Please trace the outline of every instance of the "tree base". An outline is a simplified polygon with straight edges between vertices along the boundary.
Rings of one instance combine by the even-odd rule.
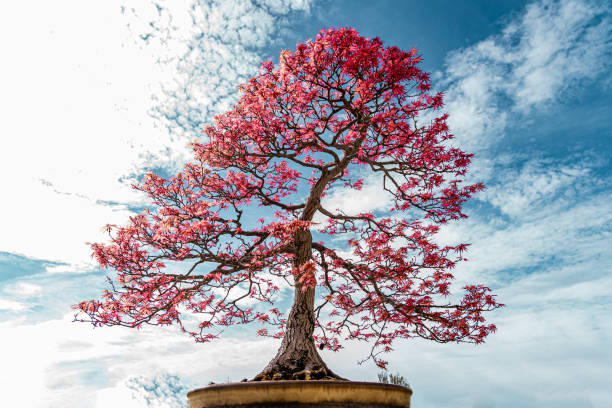
[[[256,375],[250,382],[265,381],[281,381],[286,380],[290,381],[301,380],[347,380],[334,373],[331,369],[329,369],[315,350],[314,346],[312,346],[309,353],[299,353],[299,352],[279,354],[265,367],[263,371]]]
[[[285,371],[269,371],[263,372],[254,377],[250,382],[265,381],[301,380],[325,380],[348,381],[336,375],[326,368],[318,368],[320,369],[307,370],[303,370],[293,373]]]

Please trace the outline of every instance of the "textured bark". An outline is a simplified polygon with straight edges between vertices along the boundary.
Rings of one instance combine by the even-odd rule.
[[[326,379],[342,379],[328,368],[320,356],[314,344],[313,337],[315,319],[314,314],[314,302],[315,288],[305,288],[296,281],[293,304],[287,322],[283,339],[280,347],[276,355],[262,371],[252,381],[273,380],[303,380]],[[302,265],[310,260],[312,253],[312,237],[310,232],[301,230],[296,235],[296,255],[295,266]]]

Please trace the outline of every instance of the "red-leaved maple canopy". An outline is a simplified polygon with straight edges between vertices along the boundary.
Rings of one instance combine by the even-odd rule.
[[[117,271],[102,299],[83,302],[75,306],[93,324],[139,327],[143,324],[178,325],[198,341],[215,339],[218,326],[256,322],[272,325],[273,331],[263,328],[257,334],[281,337],[286,334],[288,319],[273,305],[282,286],[293,285],[297,294],[317,292],[311,313],[315,330],[310,341],[336,351],[344,339],[371,340],[373,361],[384,367],[378,353],[390,351],[394,339],[420,337],[440,342],[481,342],[496,326],[485,323],[483,313],[501,306],[485,285],[464,286],[464,297],[450,303],[451,271],[468,245],[441,246],[433,239],[441,224],[464,217],[461,205],[484,186],[462,183],[472,156],[451,145],[446,115],[439,114],[443,94],[430,92],[430,76],[419,68],[421,57],[414,48],[407,52],[383,45],[382,40],[361,37],[355,30],[344,28],[321,31],[314,40],[297,45],[296,51],[282,51],[278,68],[270,61],[263,63],[258,74],[240,87],[240,99],[231,110],[216,117],[214,124],[205,129],[206,142],[192,144],[196,159],[169,180],[150,173],[135,188],[147,194],[154,204],[123,227],[109,226],[110,244],[91,244],[100,266]],[[368,174],[380,175],[381,201],[385,191],[393,195],[388,208],[376,212],[354,213],[324,206],[326,195],[335,190],[360,190]],[[166,263],[179,260],[184,269],[177,272]],[[312,233],[334,237],[313,243]],[[254,221],[253,210],[268,217]],[[315,216],[323,222],[312,223]]]

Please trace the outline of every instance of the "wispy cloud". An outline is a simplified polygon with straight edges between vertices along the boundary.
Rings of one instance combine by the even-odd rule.
[[[28,306],[26,304],[18,302],[13,300],[0,298],[0,310],[4,310],[13,312],[17,312],[25,310]]]
[[[102,408],[113,406],[119,406],[127,408],[182,408],[187,407],[187,401],[186,394],[192,387],[183,379],[175,375],[171,375],[167,373],[163,373],[152,377],[140,375],[130,377],[113,387],[100,390],[97,394],[97,407]]]
[[[142,376],[132,377],[126,381],[125,385],[131,389],[137,400],[146,402],[148,407],[153,408],[157,407],[162,408],[166,407],[171,408],[181,408],[186,406],[186,395],[192,386],[188,385],[184,380],[177,376],[165,373],[154,377],[146,377]]]
[[[513,218],[504,218],[490,213],[480,214],[473,210],[470,221],[447,226],[441,236],[448,241],[464,240],[473,243],[468,253],[469,262],[461,264],[458,275],[482,279],[498,285],[504,285],[526,274],[532,279],[541,272],[554,285],[564,286],[587,279],[591,279],[610,272],[610,265],[603,255],[612,244],[609,232],[612,221],[608,203],[611,197],[609,193],[588,194],[586,199],[575,200],[559,198],[556,202],[542,202],[537,198],[530,202],[520,201],[520,213],[513,214]],[[558,275],[549,276],[550,269],[559,268],[562,264],[585,268],[582,273],[568,276]],[[540,290],[534,286],[535,294]],[[534,208],[534,204],[541,205]]]
[[[592,164],[592,160],[584,157],[576,158],[569,163],[560,164],[551,159],[530,159],[521,166],[506,167],[502,165],[495,173],[492,186],[478,197],[481,200],[487,201],[504,214],[514,218],[531,216],[539,210],[550,211],[550,205],[557,206],[580,200],[581,193],[586,193],[602,181],[597,180],[593,170],[586,161]]]
[[[228,2],[220,0],[208,1],[197,0],[193,1],[145,3],[135,1],[132,7],[124,7],[123,12],[129,22],[135,40],[156,55],[160,64],[171,73],[161,85],[155,104],[151,108],[151,113],[174,134],[193,138],[200,137],[204,126],[216,114],[226,111],[236,100],[236,88],[256,72],[258,65],[265,57],[265,48],[278,39],[280,34],[288,29],[291,13],[308,13],[310,9],[310,0],[283,0],[267,1],[241,0]]]
[[[278,342],[272,339],[226,335],[223,342],[212,342],[203,347],[180,333],[177,328],[146,327],[141,330],[120,328],[93,329],[88,325],[72,323],[72,313],[59,318],[30,324],[22,320],[0,323],[0,330],[3,334],[0,358],[8,369],[0,373],[0,381],[6,401],[21,401],[27,407],[46,407],[56,405],[82,407],[96,407],[96,392],[106,402],[127,396],[120,392],[128,378],[140,377],[139,384],[146,385],[142,380],[170,373],[180,373],[186,382],[193,381],[199,385],[206,385],[208,381],[223,382],[229,376],[235,381],[241,380],[235,375],[254,376],[261,367],[262,362],[272,358]],[[136,401],[155,398],[154,394],[147,394],[132,381],[132,390],[137,389]],[[23,359],[23,354],[14,350],[27,350],[28,358]],[[37,390],[35,394],[27,391],[33,389]],[[120,395],[108,389],[115,389]],[[84,400],[83,395],[90,395]]]
[[[364,179],[363,187],[359,190],[353,189],[345,189],[331,190],[329,196],[324,197],[321,204],[327,209],[332,212],[340,210],[349,215],[355,215],[359,213],[379,210],[382,211],[387,211],[393,206],[393,196],[389,193],[383,190],[383,177],[377,173],[370,173]]]
[[[264,49],[287,29],[294,13],[308,13],[310,2],[306,0],[252,1],[242,0],[234,2],[215,1],[123,2],[123,6],[110,2],[87,6],[77,0],[55,5],[47,2],[3,4],[0,8],[1,21],[0,28],[4,64],[0,78],[3,95],[0,105],[4,114],[1,132],[5,135],[0,152],[0,172],[4,175],[3,190],[14,193],[0,202],[0,210],[5,217],[0,242],[0,250],[30,257],[68,263],[55,271],[85,270],[92,267],[89,248],[84,243],[105,240],[100,228],[107,223],[121,224],[146,200],[130,186],[147,170],[174,172],[192,155],[186,144],[199,135],[204,123],[211,120],[213,114],[227,109],[236,98],[237,85],[253,73],[265,55]]]
[[[36,284],[24,282],[18,282],[3,290],[7,293],[16,296],[30,296],[35,295],[41,292],[42,288],[41,286]]]
[[[551,1],[547,0],[530,4],[521,16],[511,21],[499,35],[491,37],[472,46],[455,51],[448,56],[445,70],[436,76],[443,81],[442,88],[447,90],[446,106],[451,114],[449,123],[453,132],[470,151],[482,151],[500,141],[506,131],[512,133],[523,121],[528,120],[532,109],[546,110],[547,104],[563,103],[573,95],[580,92],[580,87],[604,76],[604,86],[610,86],[609,77],[603,74],[609,73],[612,35],[612,20],[610,16],[610,7],[607,2],[574,0]]]

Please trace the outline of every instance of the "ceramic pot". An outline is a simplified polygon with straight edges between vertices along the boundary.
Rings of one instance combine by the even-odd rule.
[[[335,381],[297,381],[270,381],[215,384],[188,392],[189,408],[342,408],[409,408],[412,390],[406,387],[397,385],[371,382]]]

